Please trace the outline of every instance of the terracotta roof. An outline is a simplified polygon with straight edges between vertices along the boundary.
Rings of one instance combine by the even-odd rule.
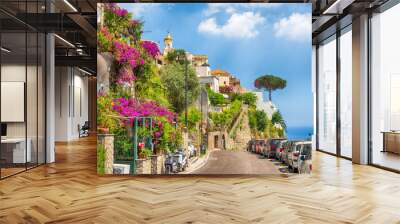
[[[212,75],[219,76],[230,76],[230,73],[225,71],[221,69],[214,69],[216,70],[212,70],[211,73]]]

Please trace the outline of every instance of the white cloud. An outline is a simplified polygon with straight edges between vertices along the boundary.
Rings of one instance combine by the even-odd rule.
[[[282,3],[208,3],[208,6],[206,10],[204,10],[204,14],[205,16],[209,16],[213,15],[217,13],[224,12],[231,14],[235,13],[241,10],[256,9],[256,8],[260,9],[265,8],[273,8],[278,7],[282,5]]]
[[[250,12],[246,12],[242,13],[233,13],[224,25],[218,25],[216,19],[212,17],[202,21],[198,27],[198,31],[202,33],[216,35],[220,35],[231,38],[251,38],[257,36],[259,32],[257,29],[260,26],[265,23],[265,18],[258,13]]]
[[[302,14],[300,13],[294,13],[287,17],[283,18],[276,22],[274,25],[275,36],[277,37],[281,37],[286,38],[290,40],[295,40],[300,41],[309,40],[311,37],[311,29],[312,25],[311,20],[311,15],[307,13]]]
[[[160,3],[119,3],[120,6],[128,10],[129,12],[133,13],[133,17],[136,18],[143,16],[143,14],[147,13],[151,13],[153,10],[158,9],[158,8],[160,5]]]

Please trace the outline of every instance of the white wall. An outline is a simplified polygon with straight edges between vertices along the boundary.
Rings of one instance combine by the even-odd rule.
[[[84,74],[75,68],[67,67],[56,67],[55,98],[55,125],[56,129],[55,136],[55,141],[68,141],[79,138],[78,125],[83,125],[85,121],[88,121],[88,78],[84,76]]]
[[[198,77],[207,76],[211,75],[210,74],[210,68],[207,66],[195,66],[195,70]]]

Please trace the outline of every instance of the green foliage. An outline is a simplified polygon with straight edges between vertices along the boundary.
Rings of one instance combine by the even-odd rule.
[[[256,120],[257,122],[256,127],[258,131],[263,132],[267,128],[268,122],[268,118],[266,114],[263,110],[257,110],[255,113]]]
[[[254,107],[256,105],[257,99],[256,95],[255,94],[251,92],[246,92],[248,93],[231,93],[230,95],[230,99],[231,101],[240,100],[245,104],[249,105],[250,107]]]
[[[163,131],[159,140],[160,141],[158,147],[166,152],[174,152],[183,142],[182,129],[179,127],[175,127],[167,122],[166,123],[166,119],[164,123],[163,121]],[[160,118],[163,119],[165,118]]]
[[[146,158],[150,157],[152,154],[153,153],[151,149],[146,148],[142,148],[144,149],[141,149],[139,153],[141,156],[141,157]]]
[[[184,65],[186,61],[186,53],[184,49],[172,49],[166,56],[166,61],[169,63],[174,63],[178,62],[180,64]]]
[[[164,84],[168,99],[170,100],[170,102],[176,113],[181,113],[185,108],[185,66],[178,63],[172,63],[164,66],[161,71],[161,79]],[[195,101],[199,95],[200,91],[200,84],[194,69],[190,66],[188,66],[187,75],[188,105],[192,105]]]
[[[133,149],[133,143],[131,138],[128,134],[126,126],[121,123],[121,124],[115,127],[111,130],[110,131],[114,136],[114,148],[116,160],[129,160],[133,158],[133,153],[132,155]]]
[[[250,110],[249,113],[249,124],[250,128],[254,131],[263,132],[267,129],[269,122],[269,120],[266,114],[263,110]]]
[[[97,33],[97,42],[98,52],[110,52],[112,48],[113,45],[112,40],[112,35],[111,35],[106,27],[100,28],[99,26]]]
[[[139,21],[131,21],[132,15],[133,14],[129,13],[124,16],[120,16],[108,10],[104,10],[104,26],[108,27],[110,33],[116,38],[120,38],[131,43],[141,39],[143,23]]]
[[[227,127],[232,124],[233,120],[239,115],[241,109],[242,103],[241,101],[237,100],[233,102],[232,102],[230,106],[221,112],[212,112],[210,113],[210,117],[213,122],[213,124],[221,129],[225,128],[229,128]]]
[[[255,115],[255,111],[257,110],[249,110],[248,115],[249,125],[251,130],[256,130],[257,128],[257,119]]]
[[[223,95],[224,94],[222,94],[215,92],[209,88],[207,89],[208,97],[212,106],[221,106],[226,104],[226,101]]]
[[[273,125],[278,124],[285,130],[286,130],[286,124],[279,110],[274,113],[273,113],[271,121]]]
[[[283,89],[286,87],[287,81],[279,77],[272,75],[265,75],[256,79],[254,84],[257,89],[264,89],[268,91],[269,91],[269,99],[271,102],[272,98],[272,91],[274,91],[278,89]]]
[[[99,144],[97,144],[97,173],[100,175],[104,175],[105,171],[105,147],[103,145]]]
[[[255,106],[257,101],[257,98],[255,94],[250,92],[246,93],[244,93],[240,95],[240,99],[242,100],[244,104],[246,104],[250,106]]]
[[[138,78],[135,83],[135,92],[137,98],[148,99],[158,102],[161,106],[169,108],[171,105],[167,98],[166,93],[166,88],[163,83],[159,74],[159,71],[156,65],[152,64],[153,65],[149,66],[147,71],[143,71],[143,75]]]
[[[110,128],[110,129],[114,128],[119,125],[119,123],[116,119],[111,116],[116,115],[114,111],[112,109],[112,102],[113,98],[111,94],[105,94],[107,95],[98,96],[97,99],[97,126],[99,127],[106,128]]]
[[[196,128],[196,124],[201,121],[201,113],[197,108],[193,107],[189,107],[188,110],[188,126],[189,130],[192,130]],[[179,115],[179,120],[181,124],[185,124],[185,112],[182,112],[180,116]]]
[[[249,119],[249,125],[251,129],[253,134],[258,137],[266,138],[275,137],[281,137],[278,132],[280,132],[279,131],[271,122],[266,113],[262,110],[256,110],[255,108],[251,108],[248,113]]]

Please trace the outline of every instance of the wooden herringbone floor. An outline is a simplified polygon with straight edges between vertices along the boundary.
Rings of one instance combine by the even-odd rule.
[[[314,173],[310,176],[301,176],[295,175],[288,177],[277,175],[273,176],[187,177],[98,177],[95,172],[95,138],[88,138],[79,142],[57,145],[57,163],[40,167],[10,178],[0,181],[0,223],[174,223],[352,223],[400,223],[400,175],[367,166],[353,165],[348,161],[317,152],[314,156]]]

